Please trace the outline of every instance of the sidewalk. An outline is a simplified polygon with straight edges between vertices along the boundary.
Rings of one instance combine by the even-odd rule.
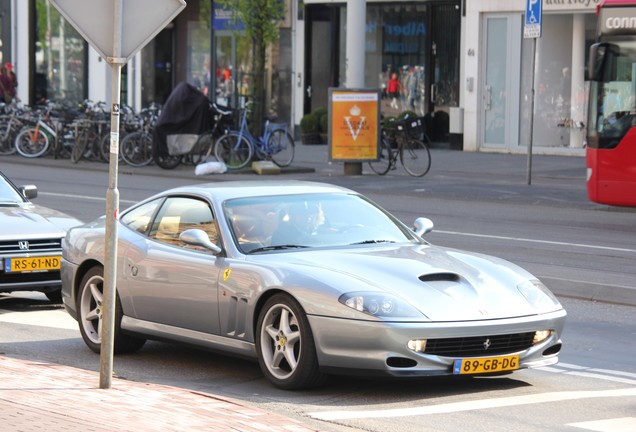
[[[0,423],[2,431],[13,432],[53,432],[68,431],[97,432],[126,431],[134,432],[151,431],[286,432],[308,432],[315,431],[292,419],[229,399],[210,394],[163,385],[135,382],[114,378],[111,389],[99,389],[99,373],[56,364],[0,356]]]
[[[514,178],[525,184],[527,173],[528,156],[523,154],[511,154],[457,151],[433,148],[431,152],[431,171],[421,181],[428,181],[437,176],[447,176],[459,175],[463,177],[484,174]],[[294,160],[290,167],[282,168],[280,174],[286,177],[310,175],[337,177],[344,178],[353,176],[345,176],[342,162],[329,162],[329,145],[307,145],[297,142]],[[531,177],[547,177],[565,179],[574,183],[584,190],[586,171],[584,158],[580,156],[561,156],[533,155]],[[155,175],[213,181],[228,180],[238,176],[247,175],[257,178],[259,177],[249,166],[238,171],[228,171],[223,174],[215,174],[196,176],[193,165],[182,164],[171,170],[165,170],[153,164],[143,167],[132,167],[121,161],[117,167],[121,173]],[[16,154],[11,156],[0,156],[0,164],[4,162],[34,166],[63,167],[69,169],[94,170],[108,172],[110,166],[105,162],[84,160],[74,163],[67,159],[55,159],[51,156],[29,159]],[[400,176],[409,177],[401,167],[384,177],[378,176],[371,171],[366,163],[362,163],[363,175],[378,179]],[[276,175],[263,175],[270,178]]]

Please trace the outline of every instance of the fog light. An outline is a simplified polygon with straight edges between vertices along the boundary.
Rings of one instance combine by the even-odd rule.
[[[536,331],[533,340],[533,345],[539,344],[547,339],[552,335],[552,331],[550,330],[543,330],[541,331]]]
[[[426,348],[427,340],[415,339],[409,340],[408,347],[408,348],[416,352],[424,352]]]

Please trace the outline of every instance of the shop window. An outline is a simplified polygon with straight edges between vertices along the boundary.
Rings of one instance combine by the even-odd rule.
[[[47,0],[36,0],[35,59],[36,70],[35,77],[35,103],[45,100],[63,100],[73,104],[83,101],[86,97],[87,55],[88,45],[75,29],[71,26]]]

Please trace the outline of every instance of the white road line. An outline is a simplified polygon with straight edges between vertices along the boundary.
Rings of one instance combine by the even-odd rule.
[[[107,199],[104,197],[97,197],[80,195],[72,194],[68,194],[49,192],[38,192],[39,195],[50,196],[54,196],[68,198],[82,199],[89,200],[100,201],[104,201]]]
[[[77,322],[64,310],[57,310],[30,312],[29,313],[19,312],[5,312],[0,310],[0,322],[39,326],[53,328],[75,330],[79,331]],[[35,315],[37,319],[33,319]]]
[[[107,197],[99,197],[80,195],[49,192],[38,192],[38,194],[46,196],[54,196],[68,198],[81,199],[97,201],[105,201]],[[125,200],[119,199],[120,203],[133,204],[137,201]]]
[[[632,417],[625,417],[623,418],[609,419],[594,421],[571,423],[566,426],[569,426],[599,432],[632,432],[636,431],[636,418]]]
[[[622,376],[632,378],[636,380],[636,373],[604,369],[594,368],[583,366],[560,362],[556,367],[560,367],[572,369],[580,371],[591,371],[599,373]]]
[[[504,236],[470,233],[458,232],[452,231],[434,230],[434,233],[439,233],[443,234],[456,235],[485,238],[502,240],[523,242],[555,245],[572,247],[585,248],[623,252],[636,253],[636,249],[620,248],[602,246],[583,244],[565,242],[561,242],[545,240],[522,238]]]
[[[560,364],[557,366],[542,367],[537,369],[539,370],[551,373],[556,373],[604,380],[606,381],[617,382],[636,386],[636,374],[626,372],[592,368],[573,365]],[[565,369],[569,367],[571,370]]]
[[[619,397],[636,397],[636,387],[631,388],[611,390],[555,392],[521,396],[459,402],[422,407],[395,409],[360,411],[333,411],[308,413],[312,418],[329,421],[336,420],[345,420],[363,418],[382,418],[405,417],[439,414],[445,414],[458,412],[498,408],[530,404],[547,403],[581,399]]]

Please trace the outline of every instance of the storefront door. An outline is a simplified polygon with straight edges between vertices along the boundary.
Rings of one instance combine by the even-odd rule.
[[[142,79],[142,102],[145,107],[153,102],[161,104],[165,103],[173,88],[174,84],[174,27],[170,25],[156,35],[156,37],[142,50],[142,60],[143,64]]]
[[[518,129],[519,107],[521,28],[521,15],[500,15],[486,15],[484,19],[483,54],[481,93],[481,117],[482,147],[499,148],[509,148],[516,147],[519,139]]]
[[[305,75],[304,113],[308,113],[319,107],[327,107],[329,87],[339,85],[333,79],[338,68],[334,55],[334,42],[336,35],[334,29],[338,28],[336,14],[337,9],[320,5],[307,6],[305,19],[307,24],[306,31],[306,44]]]

